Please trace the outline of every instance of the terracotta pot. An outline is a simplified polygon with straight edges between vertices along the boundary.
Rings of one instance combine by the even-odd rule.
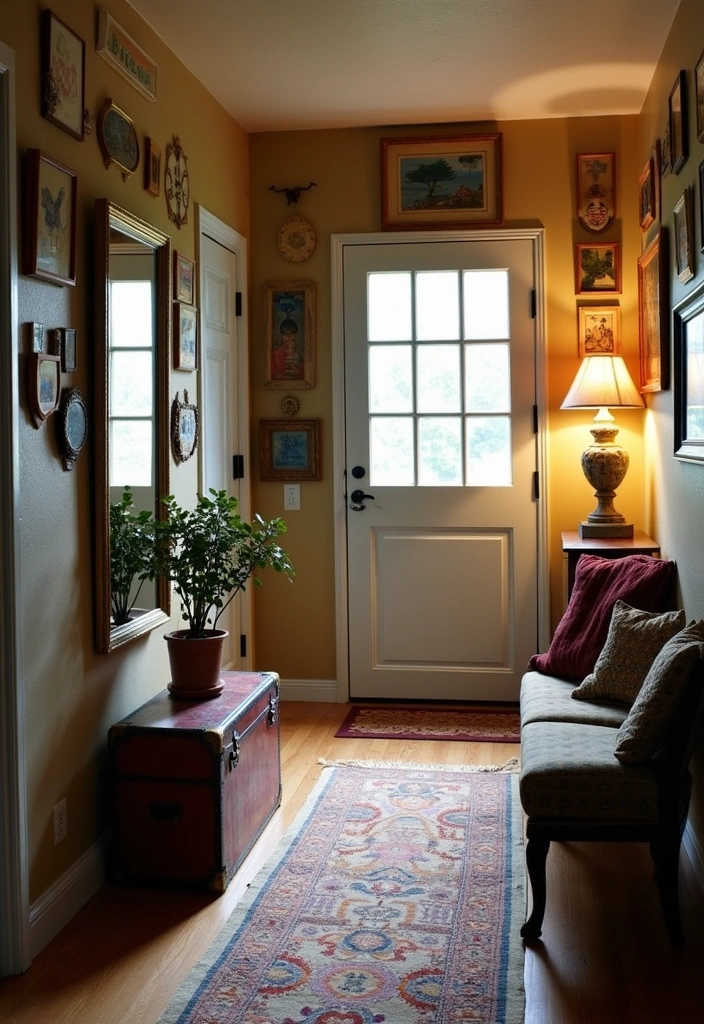
[[[224,683],[220,676],[222,661],[222,652],[224,640],[228,635],[227,630],[206,630],[206,636],[199,638],[190,637],[187,630],[177,630],[163,636],[167,643],[171,672],[171,681],[167,687],[174,697],[189,700],[197,700],[210,699],[218,696],[224,688]]]

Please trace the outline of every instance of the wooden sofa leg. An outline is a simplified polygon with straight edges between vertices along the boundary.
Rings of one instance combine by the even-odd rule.
[[[521,929],[521,936],[525,939],[530,940],[537,939],[541,934],[546,902],[546,861],[551,840],[541,838],[529,838],[526,845],[526,862],[532,890],[533,906],[530,916]]]
[[[677,828],[663,833],[658,839],[652,841],[650,845],[651,853],[655,865],[657,882],[662,910],[669,938],[674,947],[681,948],[684,944],[684,936],[681,923],[678,888],[678,880],[680,845],[680,838]]]

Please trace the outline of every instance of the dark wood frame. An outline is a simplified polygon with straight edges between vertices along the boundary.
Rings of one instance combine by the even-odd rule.
[[[70,328],[59,328],[60,346],[61,368],[62,372],[68,374],[76,371],[77,367],[77,333],[76,329]]]
[[[615,154],[611,152],[583,153],[576,155],[576,187],[577,217],[582,227],[593,233],[599,233],[607,228],[613,221],[616,214],[616,177]],[[588,219],[588,201],[596,195],[597,181],[588,169],[588,164],[596,160],[607,165],[604,174],[607,179],[607,190],[605,194],[606,216],[602,224],[598,224]],[[592,186],[587,185],[586,178],[593,177]]]
[[[683,283],[690,281],[694,276],[693,253],[692,195],[690,187],[686,186],[680,198],[675,205],[673,211],[675,246],[675,260],[677,277]]]
[[[158,197],[160,193],[162,150],[150,137],[145,137],[144,144],[144,190],[153,196]]]
[[[661,228],[646,250],[638,259],[638,300],[639,322],[640,389],[643,394],[669,389],[670,364],[669,357],[669,326],[667,236],[665,230]]]
[[[671,169],[673,173],[678,174],[685,164],[688,156],[688,137],[686,71],[680,70],[670,93],[668,100],[669,131],[671,155]]]
[[[48,417],[55,412],[59,405],[61,394],[60,367],[60,359],[59,355],[42,352],[32,352],[28,354],[27,369],[27,386],[28,402],[36,427],[39,428]],[[54,368],[55,394],[53,403],[50,407],[41,401],[41,369],[43,364],[51,364]]]
[[[316,293],[316,284],[311,281],[287,281],[265,283],[264,322],[264,357],[263,376],[265,388],[283,390],[302,389],[311,389],[315,384],[316,348],[316,317],[315,313]],[[287,294],[291,297],[289,301],[299,307],[296,322],[299,334],[303,334],[302,345],[298,342],[302,366],[302,376],[297,378],[273,377],[273,366],[275,343],[281,324],[280,320],[283,312],[285,319],[293,316],[294,308],[287,313],[278,308],[280,301],[286,302]]]
[[[184,400],[180,401],[178,391],[173,400],[171,408],[171,439],[173,458],[181,464],[191,458],[196,452],[199,440],[199,415],[197,406],[189,401],[189,392],[184,389]],[[193,416],[194,428],[192,440],[190,447],[185,446],[183,433],[184,419],[184,412],[187,412]]]
[[[622,292],[621,275],[621,260],[619,243],[577,243],[575,253],[575,293],[589,295],[596,294],[614,294]],[[597,249],[613,250],[614,287],[585,287],[582,261],[584,252]]]
[[[320,420],[260,420],[259,444],[260,464],[260,479],[270,481],[309,481],[321,479],[320,464]],[[283,467],[275,464],[274,435],[278,433],[301,433],[306,435],[306,454],[305,465],[294,467]]]
[[[700,252],[704,254],[704,159],[699,164],[698,172],[699,184],[699,217],[700,239]]]
[[[86,406],[83,396],[79,388],[73,387],[64,390],[59,407],[57,419],[57,429],[59,445],[65,470],[69,471],[73,469],[87,438],[88,426],[88,418]],[[82,418],[82,435],[78,439],[73,433],[73,425],[71,421],[77,411]]]
[[[639,221],[641,229],[646,230],[654,222],[656,214],[656,207],[655,184],[653,155],[650,156],[639,178]]]
[[[701,437],[690,437],[688,425],[688,403],[689,381],[688,350],[688,324],[695,318],[700,318],[704,323],[704,284],[700,284],[698,288],[673,309],[674,390],[674,456],[682,460],[704,464],[704,428]]]
[[[50,10],[46,9],[42,12],[41,33],[41,113],[44,118],[77,140],[82,141],[84,137],[85,83],[85,42],[67,25]],[[78,118],[78,127],[73,127],[66,121],[56,114],[60,109],[59,87],[55,80],[51,65],[53,33],[58,26],[71,36],[80,47],[81,55],[77,72],[80,80],[76,83]]]
[[[173,257],[173,297],[174,301],[183,303],[189,305],[193,305],[195,298],[195,261],[190,259],[180,252],[174,250]],[[182,268],[188,268],[190,271],[190,285],[187,291],[181,291],[182,278],[181,274]]]
[[[173,329],[173,369],[188,372],[192,372],[198,369],[199,361],[198,317],[196,308],[183,302],[174,302]],[[195,334],[193,364],[184,359],[181,316],[184,311],[193,321]]]
[[[695,87],[696,119],[697,137],[699,142],[704,142],[704,53],[703,51],[694,69]]]
[[[26,155],[25,218],[23,270],[25,274],[63,285],[76,285],[76,217],[77,195],[77,174],[69,168],[47,156],[37,149],[29,149]],[[42,167],[53,169],[66,177],[66,182],[62,187],[70,196],[70,209],[66,225],[61,231],[67,230],[69,234],[68,247],[68,258],[64,262],[65,273],[49,270],[40,266],[41,253],[40,234],[41,230],[40,209],[43,205],[45,221],[49,214],[42,191]],[[56,200],[60,199],[57,192]]]

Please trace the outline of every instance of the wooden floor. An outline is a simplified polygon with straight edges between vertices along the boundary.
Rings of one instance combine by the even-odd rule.
[[[663,927],[647,848],[639,845],[554,844],[548,858],[548,902],[542,944],[526,951],[526,1024],[695,1024],[704,1018],[704,900],[684,854],[681,872],[681,897],[686,943],[683,953],[671,950]],[[256,868],[256,863],[247,863],[222,897],[104,887],[37,958],[25,976],[0,980],[0,1022],[11,1024],[154,1024],[187,973],[214,939]],[[517,745],[335,739],[334,732],[349,708],[331,704],[285,703],[281,705],[284,802],[249,861],[256,861],[269,852],[297,812],[321,772],[318,757],[449,763],[501,764],[520,753]]]

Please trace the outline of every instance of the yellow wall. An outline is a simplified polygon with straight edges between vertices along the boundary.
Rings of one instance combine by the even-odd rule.
[[[91,445],[88,441],[73,472],[65,472],[59,459],[53,420],[36,430],[24,404],[20,414],[21,572],[25,634],[24,649],[29,836],[30,900],[35,900],[94,843],[107,826],[103,769],[108,727],[163,688],[169,675],[162,629],[114,654],[100,657],[93,652],[93,617]],[[133,118],[140,141],[149,135],[164,151],[173,134],[178,134],[189,163],[191,206],[187,223],[180,231],[169,221],[164,196],[153,197],[143,190],[142,165],[126,183],[115,166],[105,170],[95,133],[78,142],[40,116],[40,4],[27,1],[0,6],[0,39],[16,52],[18,160],[20,190],[25,149],[36,148],[78,172],[77,286],[62,288],[27,277],[20,277],[20,322],[42,322],[46,328],[71,325],[78,330],[78,371],[61,382],[82,388],[91,409],[94,396],[92,373],[93,204],[96,197],[106,197],[172,235],[174,248],[194,256],[194,203],[198,203],[245,235],[249,233],[248,137],[163,45],[123,0],[111,0],[110,13],[158,65],[157,102],[149,102],[95,52],[95,4],[89,0],[54,0],[50,9],[86,42],[86,105],[95,114],[108,96]],[[172,463],[172,487],[184,502],[196,494],[196,459],[178,468]],[[68,801],[68,839],[53,847],[52,806],[64,796]],[[185,386],[196,392],[195,375],[172,374],[171,394]],[[19,378],[24,381],[25,340]]]

